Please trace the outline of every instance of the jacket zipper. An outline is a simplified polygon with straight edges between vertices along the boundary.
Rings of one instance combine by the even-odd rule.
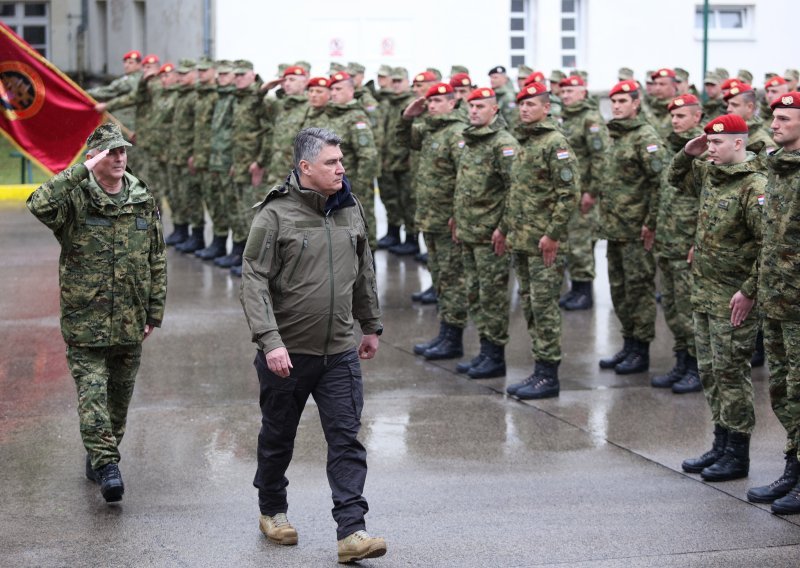
[[[287,283],[291,283],[294,275],[299,265],[303,255],[305,251],[308,246],[308,233],[307,230],[304,234],[303,242],[301,248],[301,250],[295,263],[287,279]]]

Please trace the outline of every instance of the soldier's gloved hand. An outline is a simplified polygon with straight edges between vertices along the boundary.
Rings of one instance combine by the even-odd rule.
[[[684,150],[685,154],[694,157],[700,156],[702,154],[706,151],[708,146],[707,141],[707,136],[705,133],[691,140],[685,145]]]
[[[265,354],[265,357],[268,368],[275,374],[282,378],[286,378],[290,376],[290,371],[293,367],[288,352],[285,347],[279,347]]]
[[[425,97],[419,97],[409,104],[406,108],[403,113],[403,118],[410,119],[414,118],[421,115],[425,111],[426,105],[426,101]]]
[[[740,327],[748,316],[755,302],[755,299],[751,299],[744,295],[741,291],[737,291],[731,299],[729,306],[731,309],[731,324],[735,327]]]
[[[89,171],[93,170],[96,164],[106,157],[110,150],[106,149],[93,156],[85,161],[84,164]]]

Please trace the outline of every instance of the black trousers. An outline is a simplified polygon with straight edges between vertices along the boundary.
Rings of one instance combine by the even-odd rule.
[[[282,379],[268,369],[263,352],[258,351],[254,362],[260,383],[260,404],[262,415],[262,424],[258,440],[258,466],[253,485],[259,490],[259,505],[261,514],[270,516],[286,512],[288,508],[285,473],[291,461],[298,424],[309,395],[313,395],[318,407],[322,427],[328,447],[327,462],[327,475],[332,494],[333,504],[332,515],[337,524],[337,537],[341,540],[353,532],[365,529],[364,516],[369,508],[362,495],[367,472],[366,451],[357,438],[363,404],[363,389],[360,363],[355,349],[340,354],[324,356],[289,354],[293,365],[290,377]]]

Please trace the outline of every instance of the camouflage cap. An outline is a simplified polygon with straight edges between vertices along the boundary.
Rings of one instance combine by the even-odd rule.
[[[652,77],[656,71],[652,70],[646,70],[645,75],[647,85],[648,84],[652,84],[655,82],[653,78]]]
[[[618,79],[621,81],[626,80],[630,80],[634,78],[634,71],[627,67],[621,67],[618,71]]]
[[[250,61],[241,59],[233,62],[234,72],[236,74],[243,74],[254,69],[253,63]]]
[[[388,65],[384,64],[382,64],[379,68],[377,74],[378,76],[389,77],[391,76],[392,72],[392,67]]]
[[[788,81],[796,81],[800,80],[800,72],[796,69],[787,69],[784,74],[784,78]]]
[[[408,72],[406,68],[402,67],[393,67],[390,76],[393,79],[408,79]]]
[[[283,77],[284,71],[291,66],[287,63],[280,63],[278,66],[277,77]]]
[[[462,65],[452,65],[450,70],[450,74],[451,78],[454,75],[461,73],[468,75],[469,75],[469,71],[467,67]]]
[[[437,69],[432,67],[429,67],[425,69],[430,72],[435,76],[437,82],[442,80],[442,76],[441,72]]]
[[[216,66],[217,71],[219,74],[232,73],[233,71],[233,63],[229,60],[218,60]]]
[[[215,66],[214,61],[204,55],[203,57],[199,58],[196,65],[196,68],[201,71],[207,70],[212,68]]]
[[[729,78],[729,74],[728,70],[724,68],[719,67],[714,69],[714,71],[720,79],[722,81],[728,78]]]
[[[708,71],[704,78],[704,84],[710,84],[719,85],[722,81],[722,80],[716,71]]]
[[[179,73],[188,73],[196,68],[196,62],[191,59],[180,59],[175,71]]]
[[[304,60],[300,60],[296,62],[295,61],[294,66],[298,66],[301,67],[306,70],[307,73],[310,73],[311,66],[310,62]]]
[[[365,71],[365,66],[359,63],[355,62],[349,62],[345,70],[349,75],[363,74]]]
[[[550,75],[548,79],[551,82],[559,82],[563,79],[566,78],[566,74],[560,70],[555,69],[557,70],[552,70]]]
[[[689,72],[686,70],[682,68],[676,67],[674,69],[677,80],[681,82],[688,82],[689,78]]]
[[[764,74],[764,78],[765,82],[766,82],[773,78],[777,76],[777,73],[771,72],[767,72]]]
[[[94,150],[103,151],[125,146],[131,146],[133,145],[125,140],[118,126],[112,122],[108,122],[99,126],[91,133],[86,142],[87,150]]]
[[[328,75],[332,75],[338,72],[345,71],[346,71],[346,67],[342,64],[337,62],[331,62],[330,64],[329,71]]]
[[[744,69],[740,69],[737,73],[737,77],[743,82],[749,84],[753,84],[753,74],[748,70]]]
[[[534,72],[534,70],[530,67],[524,64],[517,66],[518,73],[518,77],[523,79],[525,78]]]
[[[575,75],[579,76],[586,82],[588,82],[588,71],[584,70],[574,69],[570,72],[570,76],[575,76]]]

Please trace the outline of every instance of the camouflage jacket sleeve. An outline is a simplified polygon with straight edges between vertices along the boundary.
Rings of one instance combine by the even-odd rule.
[[[243,255],[242,276],[240,299],[251,333],[252,340],[266,353],[284,346],[275,317],[269,281],[279,277],[282,269],[282,263],[278,254],[277,246],[280,223],[275,211],[263,205],[252,224]]]
[[[551,186],[556,194],[556,199],[545,234],[555,241],[562,241],[566,239],[569,221],[580,199],[580,176],[577,162],[574,152],[565,138],[548,148],[548,162]]]
[[[514,138],[509,134],[506,138],[502,138],[500,143],[495,144],[494,151],[494,170],[500,176],[504,190],[503,209],[498,216],[499,222],[497,227],[504,234],[508,234],[508,228],[503,220],[505,216],[505,212],[508,208],[508,198],[511,190],[512,182],[512,173],[514,161],[519,159],[520,147]]]
[[[664,181],[664,168],[667,164],[667,154],[664,144],[652,127],[648,127],[649,132],[644,135],[639,141],[639,155],[642,166],[641,171],[643,178],[642,191],[647,195],[648,211],[643,224],[651,230],[656,230],[658,213],[659,199],[661,191],[661,186]]]
[[[373,195],[373,180],[377,174],[378,170],[378,155],[371,129],[368,120],[365,116],[363,121],[353,121],[349,127],[354,151],[356,155],[356,159],[358,166],[357,176],[351,180],[355,192],[359,195]]]
[[[593,197],[597,198],[600,192],[600,187],[607,182],[603,181],[608,173],[608,152],[611,144],[608,129],[601,117],[592,118],[588,116],[584,123],[584,135],[588,145],[589,152],[588,179],[581,179],[581,191],[588,193]]]
[[[360,202],[356,200],[359,212],[363,221],[363,225],[367,230],[357,236],[356,250],[359,261],[359,266],[353,289],[353,317],[359,321],[361,329],[364,334],[373,334],[383,327],[380,320],[381,315],[372,254],[368,242],[368,226],[366,216]]]
[[[164,316],[167,288],[166,249],[163,231],[163,227],[159,213],[154,218],[154,222],[152,226],[150,240],[149,263],[151,277],[150,294],[147,311],[147,324],[160,328]]]
[[[762,225],[764,213],[762,205],[767,183],[767,177],[764,175],[751,175],[752,182],[749,187],[747,192],[741,198],[746,202],[741,205],[746,206],[745,222],[750,232],[755,238],[760,249],[762,238]],[[756,259],[753,264],[746,279],[740,288],[741,292],[750,299],[755,299],[757,294],[758,286],[758,259]]]
[[[97,87],[87,91],[92,97],[99,101],[103,101],[116,98],[129,93],[134,90],[135,86],[126,75],[115,79],[109,84],[105,86]]]
[[[120,108],[124,108],[136,105],[143,100],[148,100],[150,97],[150,92],[147,85],[148,81],[143,78],[139,80],[136,86],[127,93],[110,100],[106,103],[108,111],[112,111]]]
[[[680,192],[693,195],[699,197],[700,193],[699,176],[695,175],[694,166],[694,159],[685,153],[682,147],[674,156],[669,167],[666,181]]]
[[[89,178],[89,171],[84,164],[80,163],[72,166],[58,174],[43,184],[28,197],[27,204],[28,209],[44,224],[54,232],[59,241],[65,227],[75,219],[75,209],[73,199],[73,191]]]
[[[397,143],[407,146],[414,150],[421,150],[422,139],[424,135],[422,131],[423,126],[413,119],[408,119],[403,117],[398,121],[396,131],[396,139]]]
[[[274,126],[276,115],[276,100],[268,94],[262,98],[263,111],[262,116],[264,136],[262,141],[258,159],[257,160],[261,167],[266,168],[270,165],[274,133]]]

